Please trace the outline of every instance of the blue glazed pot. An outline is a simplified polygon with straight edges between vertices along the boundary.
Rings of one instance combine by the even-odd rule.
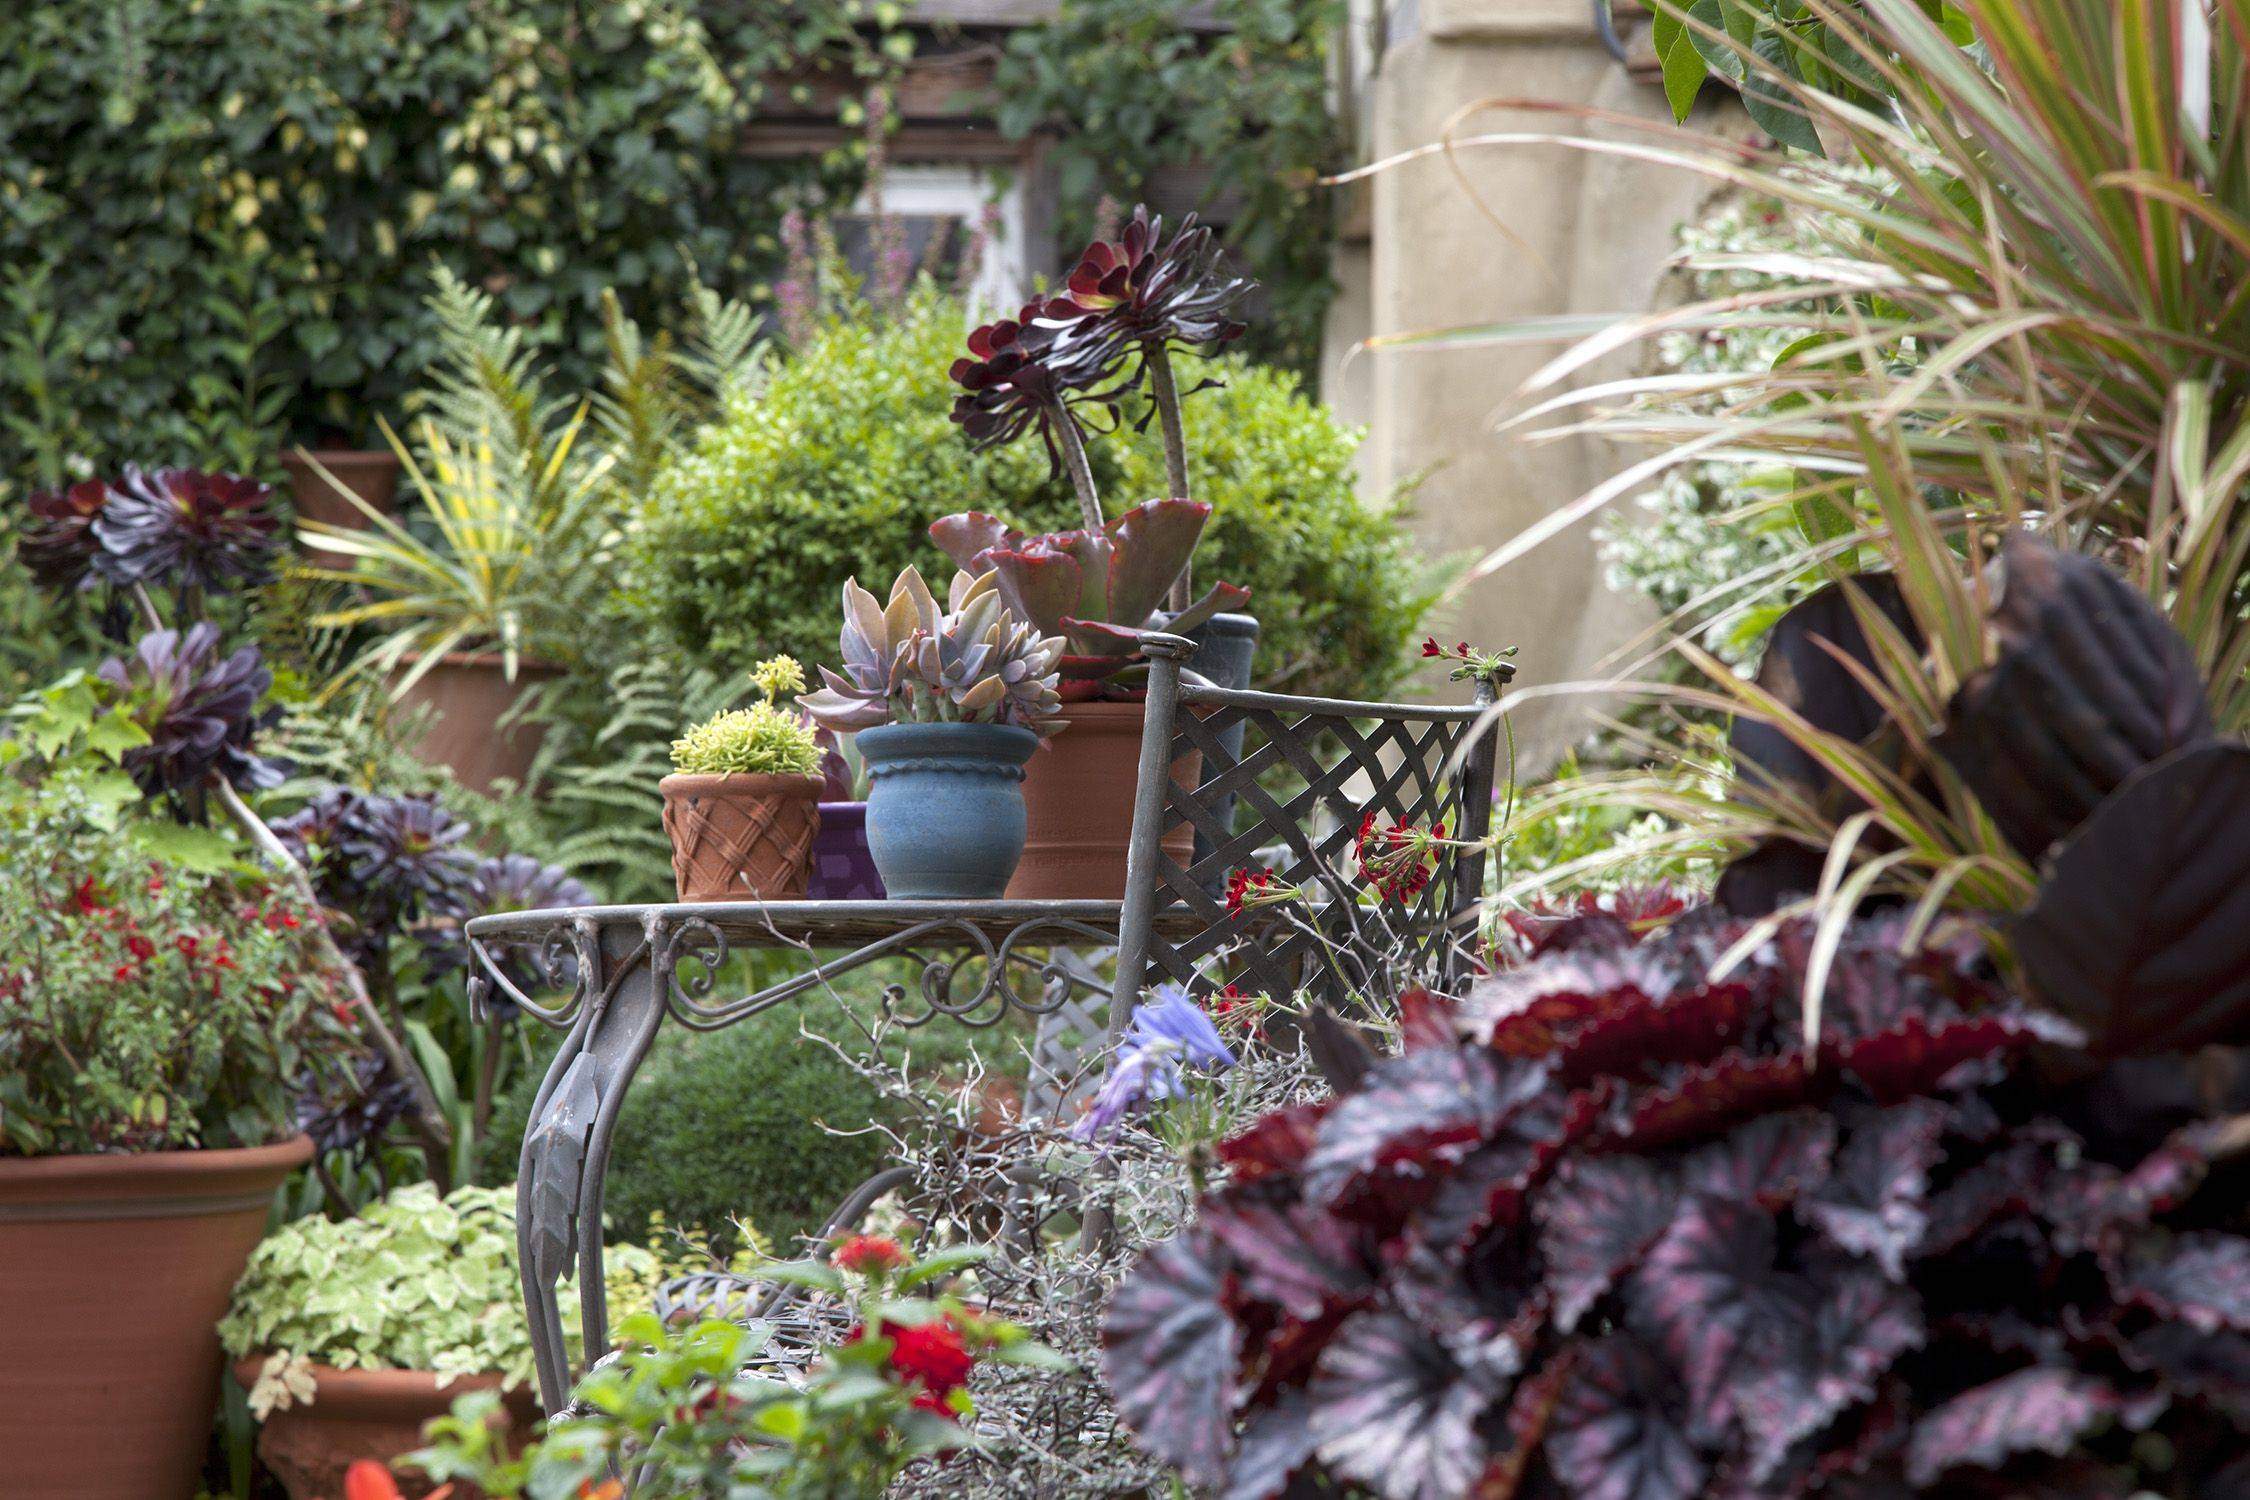
[[[857,741],[871,784],[867,810],[867,842],[890,899],[967,899],[1000,897],[1024,851],[1026,820],[1022,793],[1023,767],[1040,741],[1033,731],[1003,724],[889,724],[858,732]]]

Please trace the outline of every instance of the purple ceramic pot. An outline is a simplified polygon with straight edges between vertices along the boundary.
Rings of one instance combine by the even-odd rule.
[[[820,822],[812,853],[812,869],[806,895],[809,900],[884,900],[886,892],[871,855],[866,834],[866,802],[830,802],[819,803]]]

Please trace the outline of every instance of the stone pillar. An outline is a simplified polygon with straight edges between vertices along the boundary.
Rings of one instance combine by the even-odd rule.
[[[1434,330],[1552,313],[1647,308],[1666,300],[1675,229],[1711,200],[1714,185],[1698,176],[1559,146],[1478,148],[1420,159],[1377,176],[1367,202],[1368,269],[1331,320],[1332,337]],[[1523,381],[1562,346],[1507,346],[1330,353],[1329,385],[1346,413],[1371,425],[1361,470],[1371,494],[1420,476],[1416,529],[1435,555],[1483,555],[1610,475],[1628,460],[1588,438],[1532,443],[1523,432],[1497,432]],[[1667,122],[1661,89],[1634,77],[1604,48],[1584,0],[1412,0],[1391,18],[1392,33],[1369,90],[1369,159],[1378,160],[1447,138],[1514,130],[1623,135],[1627,128],[1517,110],[1463,110],[1494,98],[1555,101]],[[1644,606],[1604,588],[1590,525],[1580,525],[1497,573],[1466,584],[1442,609],[1435,626],[1446,639],[1520,647],[1518,688],[1607,676],[1606,659],[1651,622]],[[1585,734],[1597,700],[1581,697],[1528,705],[1516,722],[1520,770],[1532,774]],[[1738,107],[1706,100],[1694,126],[1740,129]],[[1612,376],[1644,356],[1631,355],[1586,378]]]

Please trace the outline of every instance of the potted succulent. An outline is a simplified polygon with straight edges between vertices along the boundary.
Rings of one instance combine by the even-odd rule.
[[[842,673],[822,668],[824,688],[798,700],[825,728],[854,734],[871,783],[867,812],[868,843],[889,896],[907,899],[986,898],[1001,895],[1024,849],[1025,820],[1021,787],[1024,764],[1055,723],[1061,639],[1042,636],[1006,608],[994,574],[957,574],[942,609],[915,568],[901,572],[885,605],[851,579],[843,586]]]
[[[351,585],[354,598],[315,619],[324,628],[376,627],[381,631],[348,671],[386,681],[395,708],[425,718],[410,748],[479,792],[526,777],[544,736],[540,723],[517,710],[527,689],[561,675],[558,661],[592,607],[603,531],[599,503],[610,459],[577,460],[575,438],[587,418],[582,410],[553,442],[550,462],[537,466],[500,457],[492,441],[457,441],[435,422],[424,422],[419,462],[387,424],[383,427],[430,524],[414,530],[353,496],[363,529],[301,520],[299,532],[309,549],[341,559],[343,564],[301,569],[302,576]]]
[[[818,731],[826,745],[823,758],[824,791],[806,896],[815,900],[881,900],[887,893],[868,846],[866,831],[866,779],[864,763],[846,749],[848,743],[825,729]]]
[[[674,773],[659,782],[679,897],[682,901],[802,900],[810,876],[824,790],[823,753],[815,728],[799,714],[781,706],[780,697],[807,687],[802,668],[795,659],[782,655],[760,663],[751,675],[764,697],[749,707],[723,712],[692,729],[671,745]]]
[[[275,1191],[313,1152],[293,1122],[298,1085],[353,1053],[338,991],[308,951],[318,918],[202,848],[209,831],[124,813],[113,774],[61,770],[31,781],[23,741],[0,744],[0,884],[10,895],[0,906],[0,1254],[6,1311],[0,1318],[0,1443],[13,1496],[119,1500],[190,1493],[205,1445],[219,1374],[217,1326],[236,1275],[265,1231]],[[160,679],[164,706],[132,720],[142,739],[123,768],[155,785],[197,759],[240,758],[224,731],[240,658]],[[175,731],[184,720],[220,727],[218,744]],[[96,721],[114,744],[129,720],[111,715]],[[175,639],[174,661],[196,657]]]
[[[356,1461],[386,1461],[419,1445],[424,1426],[469,1392],[493,1392],[513,1447],[527,1442],[539,1414],[533,1387],[533,1355],[521,1306],[513,1187],[457,1189],[442,1197],[428,1182],[403,1187],[348,1221],[302,1218],[268,1237],[250,1258],[218,1333],[259,1425],[258,1454],[295,1500],[343,1495],[345,1474]],[[613,1288],[640,1287],[658,1258],[639,1246],[619,1245],[606,1251],[606,1274]]]
[[[1209,640],[1209,654],[1196,664],[1224,686],[1247,685],[1257,622],[1226,611],[1247,599],[1246,591],[1223,583],[1192,599],[1191,560],[1211,508],[1192,499],[1180,389],[1171,363],[1173,352],[1208,352],[1244,332],[1230,314],[1253,285],[1226,272],[1211,232],[1191,218],[1169,240],[1143,207],[1118,241],[1089,246],[1060,296],[1026,305],[1017,318],[977,328],[951,374],[964,389],[952,414],[974,446],[1003,444],[1036,427],[1077,496],[1083,524],[1078,530],[1028,537],[977,511],[945,517],[932,524],[931,537],[964,569],[995,572],[1008,606],[1038,629],[1065,639],[1063,720],[1073,730],[1032,762],[1024,785],[1030,833],[1010,897],[1114,899],[1122,895],[1144,709],[1125,682],[1139,662],[1139,634],[1152,626]],[[1079,413],[1086,407],[1112,408],[1143,386],[1163,432],[1169,494],[1107,519],[1093,479]],[[1182,828],[1174,857],[1186,861],[1193,832]],[[1172,767],[1176,778],[1199,774],[1192,757]]]

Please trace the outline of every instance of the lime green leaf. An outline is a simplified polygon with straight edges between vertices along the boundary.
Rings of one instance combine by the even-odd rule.
[[[1652,27],[1651,39],[1660,63],[1666,95],[1676,120],[1684,121],[1692,109],[1709,70],[1680,14],[1667,3],[1658,8]]]
[[[126,750],[150,744],[150,736],[144,727],[121,706],[93,720],[86,730],[85,741],[88,749],[114,760],[120,759]]]
[[[134,824],[130,835],[135,845],[152,858],[174,868],[202,873],[213,873],[231,868],[237,861],[238,846],[232,837],[219,829],[164,821],[149,821]]]

